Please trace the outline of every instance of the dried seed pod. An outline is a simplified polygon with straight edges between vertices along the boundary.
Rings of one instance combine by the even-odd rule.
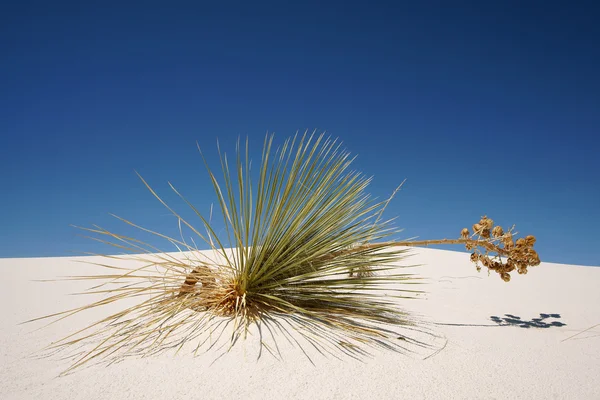
[[[472,253],[470,257],[470,259],[472,262],[476,262],[478,261],[480,256],[476,253]]]
[[[509,273],[504,272],[500,274],[503,281],[508,282],[509,282],[511,278]]]
[[[480,224],[474,224],[472,227],[475,234],[480,234],[480,232],[485,228]]]
[[[470,242],[467,242],[465,245],[466,250],[472,250],[476,247],[474,243]]]
[[[536,242],[536,238],[532,235],[529,235],[525,237],[525,240],[526,244],[528,247],[532,247],[535,243]]]
[[[512,252],[512,255],[516,261],[517,267],[520,265],[526,266],[527,264],[527,258],[522,255],[524,254],[516,252],[516,250]]]
[[[501,226],[497,226],[493,228],[492,232],[492,236],[495,237],[499,237],[503,235],[503,230]]]
[[[493,225],[493,220],[488,218],[487,216],[483,216],[480,221],[479,224],[483,226],[484,228],[488,229],[492,229]]]
[[[462,229],[461,233],[461,237],[464,239],[468,239],[468,238],[470,234],[469,230],[467,228],[463,228],[465,229]]]
[[[526,251],[524,252],[528,258],[538,257],[538,254],[534,249],[530,248],[526,248]]]
[[[527,264],[523,262],[517,262],[516,265],[517,269],[527,269]]]
[[[541,262],[539,257],[536,253],[536,255],[532,257],[528,260],[528,264],[531,266],[536,266],[540,265]]]
[[[521,248],[525,246],[526,244],[526,243],[525,239],[521,238],[519,238],[516,242],[516,246],[517,248]]]
[[[486,256],[480,256],[479,259],[484,266],[488,268],[489,268],[493,265],[491,260]]]
[[[504,246],[505,250],[509,251],[513,249],[515,244],[514,245],[514,241],[511,239],[507,241],[504,241]]]
[[[482,237],[487,239],[490,238],[490,233],[491,235],[490,229],[486,228],[482,230],[480,234]]]
[[[513,265],[506,265],[506,270],[507,272],[511,272],[515,270],[516,268],[517,270],[516,265],[512,264]]]
[[[520,274],[527,274],[527,272],[528,272],[526,268],[519,268],[517,272]]]

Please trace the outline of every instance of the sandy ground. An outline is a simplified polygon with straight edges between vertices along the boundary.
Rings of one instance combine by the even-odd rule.
[[[108,366],[92,366],[63,377],[56,376],[70,365],[67,359],[30,357],[41,347],[95,320],[95,310],[37,331],[41,324],[18,325],[23,321],[85,303],[87,299],[67,295],[88,286],[80,282],[42,283],[33,280],[86,272],[93,267],[72,262],[74,258],[0,259],[0,287],[2,323],[0,327],[0,399],[162,399],[169,398],[216,399],[233,398],[256,399],[464,399],[600,399],[600,268],[543,263],[524,276],[514,274],[511,283],[505,283],[496,274],[477,273],[465,253],[418,248],[405,264],[423,264],[410,271],[428,279],[422,287],[427,293],[407,302],[406,308],[428,320],[438,337],[430,339],[432,348],[410,355],[381,352],[363,361],[316,358],[314,366],[294,348],[285,349],[283,361],[279,361],[268,355],[257,360],[252,354],[254,349],[243,345],[214,362],[214,357],[165,354],[145,359],[131,359]]]

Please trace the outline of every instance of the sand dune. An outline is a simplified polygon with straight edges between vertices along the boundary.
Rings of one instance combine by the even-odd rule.
[[[42,324],[17,325],[26,320],[86,303],[86,297],[67,296],[90,285],[80,282],[40,283],[31,280],[54,278],[61,275],[89,273],[94,267],[72,262],[86,258],[54,258],[0,259],[1,280],[0,285],[2,323],[0,327],[0,399],[137,399],[182,398],[215,399],[230,398],[263,399],[305,398],[316,399],[449,399],[453,398],[500,399],[600,399],[600,300],[600,268],[543,263],[524,276],[514,274],[510,283],[503,282],[497,275],[477,272],[465,253],[417,248],[405,264],[423,264],[410,270],[427,279],[422,287],[427,293],[402,305],[428,322],[435,335],[430,337],[430,347],[409,355],[381,352],[361,362],[351,359],[315,358],[314,366],[295,348],[284,346],[282,362],[266,354],[258,360],[250,341],[215,361],[215,357],[165,354],[141,359],[130,359],[109,366],[93,365],[63,377],[56,376],[70,365],[58,355],[42,358],[31,357],[36,350],[98,318],[98,309],[36,331]]]

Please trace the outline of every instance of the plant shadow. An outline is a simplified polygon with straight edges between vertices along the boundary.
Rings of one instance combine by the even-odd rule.
[[[540,317],[529,320],[524,320],[517,316],[510,314],[504,314],[504,317],[492,316],[489,318],[499,326],[514,326],[527,329],[532,328],[539,328],[562,327],[567,325],[565,323],[555,320],[561,318],[561,314],[548,314],[540,313]],[[553,321],[548,321],[549,319],[553,319]]]

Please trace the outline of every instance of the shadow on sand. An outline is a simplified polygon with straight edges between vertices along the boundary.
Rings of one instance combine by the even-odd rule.
[[[566,326],[566,324],[556,320],[561,318],[561,314],[548,314],[540,313],[540,317],[529,320],[524,320],[517,316],[510,314],[504,314],[504,317],[492,316],[489,318],[496,324],[473,324],[451,323],[435,323],[436,325],[453,326],[491,327],[512,326],[523,328],[540,328],[561,327]],[[552,322],[547,320],[552,319]]]
[[[543,314],[541,313],[539,318],[534,318],[530,320],[524,320],[517,316],[510,314],[504,314],[504,317],[492,316],[489,318],[499,326],[514,326],[522,328],[540,328],[561,327],[566,326],[566,324],[555,319],[561,318],[561,314]],[[552,321],[548,320],[552,319]]]

